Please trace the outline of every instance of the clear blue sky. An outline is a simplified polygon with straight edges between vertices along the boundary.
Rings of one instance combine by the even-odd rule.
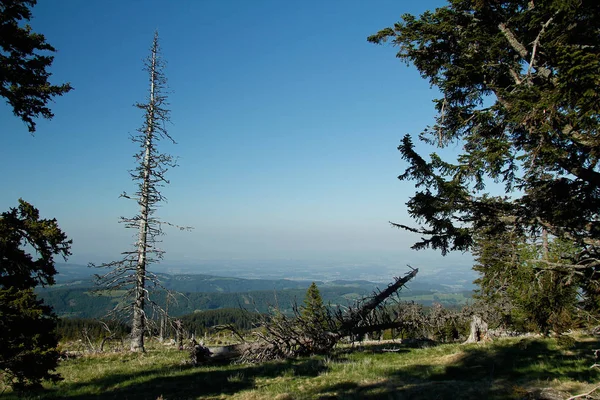
[[[107,261],[129,248],[133,232],[118,224],[118,216],[131,216],[137,211],[134,203],[118,198],[120,192],[134,190],[126,170],[132,168],[135,147],[127,138],[142,122],[142,113],[131,105],[147,96],[147,76],[141,69],[156,28],[159,32],[169,83],[173,125],[168,129],[179,144],[162,148],[180,158],[180,166],[169,174],[172,184],[163,191],[169,200],[158,213],[167,221],[196,227],[192,232],[167,231],[164,243],[167,263],[208,259],[338,259],[346,262],[391,258],[401,265],[419,258],[409,248],[416,238],[390,227],[388,221],[409,222],[404,204],[415,187],[395,179],[404,166],[396,149],[404,133],[417,133],[433,120],[434,112],[431,100],[435,94],[413,68],[398,62],[393,47],[368,44],[365,37],[396,22],[402,13],[420,13],[444,4],[441,0],[419,1],[239,1],[39,0],[31,25],[58,49],[52,70],[54,83],[71,82],[75,89],[51,105],[56,117],[50,121],[40,120],[34,138],[5,104],[0,105],[0,123],[3,141],[0,150],[0,169],[3,174],[0,209],[16,206],[19,196],[37,206],[44,217],[54,217],[74,241],[72,262]],[[430,253],[427,257],[442,265],[446,261]]]

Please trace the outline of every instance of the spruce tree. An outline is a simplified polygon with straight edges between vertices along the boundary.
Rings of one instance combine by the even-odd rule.
[[[303,304],[301,307],[301,317],[303,322],[307,324],[312,329],[320,330],[327,329],[327,310],[324,305],[320,292],[315,282],[312,283],[307,290]]]
[[[4,97],[13,110],[14,115],[20,118],[27,126],[29,131],[33,133],[36,129],[35,118],[40,116],[49,120],[54,116],[47,105],[54,97],[63,95],[73,89],[70,84],[52,85],[48,80],[51,74],[48,70],[55,58],[47,53],[57,52],[55,48],[46,41],[44,35],[33,32],[29,24],[22,25],[22,21],[29,21],[32,17],[31,8],[38,2],[35,0],[2,0],[0,4],[0,97]]]
[[[425,128],[417,137],[425,145],[462,149],[455,159],[444,159],[433,152],[429,158],[418,153],[412,135],[405,135],[398,149],[408,166],[398,179],[414,181],[417,190],[407,203],[409,214],[418,222],[418,226],[397,223],[393,225],[419,234],[422,239],[413,245],[414,249],[434,248],[442,252],[471,250],[476,232],[489,229],[498,232],[513,230],[516,234],[540,238],[545,230],[550,236],[572,243],[581,250],[574,258],[557,261],[540,257],[529,260],[537,269],[559,273],[564,281],[580,276],[585,276],[584,291],[591,298],[599,294],[600,252],[600,134],[599,93],[597,89],[600,78],[600,3],[594,0],[536,1],[524,0],[473,1],[468,0],[450,0],[447,5],[418,16],[404,14],[401,21],[367,38],[372,43],[390,42],[398,48],[397,58],[415,66],[440,94],[434,105],[438,113],[434,126]],[[491,197],[487,185],[491,180],[502,184],[506,197]]]
[[[55,382],[61,378],[55,371],[59,355],[57,350],[58,340],[54,332],[58,320],[51,308],[38,299],[32,288],[54,284],[55,273],[54,256],[59,255],[66,260],[69,255],[72,242],[60,229],[55,219],[41,219],[39,212],[34,206],[20,199],[18,207],[0,214],[0,380],[19,391],[39,387],[43,380]],[[50,54],[57,50],[48,43],[42,34],[34,33],[29,25],[23,25],[21,21],[28,21],[32,18],[31,8],[36,4],[36,0],[2,0],[0,4],[0,94],[12,108],[14,114],[26,123],[30,132],[35,132],[36,126],[34,119],[40,116],[49,119],[54,115],[47,106],[48,102],[72,89],[71,84],[53,85],[47,79],[52,75],[48,70],[54,59]]]
[[[57,320],[51,308],[38,299],[33,290],[38,285],[50,285],[54,283],[54,276],[57,272],[54,263],[54,256],[59,255],[66,259],[70,254],[71,242],[60,229],[55,219],[40,219],[39,210],[21,199],[18,206],[0,215],[0,380],[18,390],[40,387],[42,380],[57,381],[61,377],[53,371],[57,368],[59,354],[57,350],[58,340],[54,332]]]

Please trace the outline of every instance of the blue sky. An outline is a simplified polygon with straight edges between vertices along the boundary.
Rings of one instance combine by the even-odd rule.
[[[264,0],[248,1],[120,1],[41,0],[33,11],[32,27],[58,49],[52,70],[54,83],[69,81],[76,89],[51,105],[56,117],[50,121],[40,120],[34,138],[5,104],[0,105],[3,144],[0,148],[0,165],[4,178],[0,209],[7,210],[21,197],[37,206],[44,217],[54,217],[74,241],[72,263],[108,261],[122,251],[128,250],[133,232],[118,224],[118,216],[131,216],[137,211],[134,203],[118,198],[120,192],[134,190],[126,170],[132,168],[135,147],[127,138],[141,125],[142,115],[133,105],[147,95],[147,76],[142,70],[142,61],[147,55],[154,30],[158,28],[169,84],[172,121],[169,132],[179,144],[162,148],[180,158],[179,167],[170,172],[171,185],[163,191],[169,200],[158,213],[172,223],[195,226],[192,232],[167,231],[163,245],[166,264],[211,259],[335,259],[345,262],[387,259],[402,265],[406,262],[447,263],[434,253],[416,254],[408,248],[417,238],[389,227],[388,220],[409,223],[404,204],[415,187],[395,179],[404,166],[396,149],[404,133],[417,133],[434,119],[432,100],[435,94],[415,70],[396,60],[394,47],[368,44],[365,37],[396,22],[402,13],[420,13],[444,4],[441,0],[415,2],[338,0],[289,2]]]

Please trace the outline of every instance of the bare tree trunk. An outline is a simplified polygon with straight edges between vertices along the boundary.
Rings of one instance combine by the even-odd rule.
[[[165,334],[165,316],[161,316],[160,320],[159,329],[159,342],[162,343],[164,342]]]
[[[96,276],[98,285],[110,290],[125,290],[124,301],[118,304],[112,313],[125,313],[132,318],[131,323],[132,327],[130,347],[131,351],[144,351],[144,339],[149,321],[148,310],[157,311],[163,316],[166,312],[150,294],[157,290],[166,290],[161,284],[158,276],[148,271],[148,266],[162,259],[164,252],[156,245],[162,233],[162,221],[155,216],[158,204],[166,200],[159,188],[169,183],[165,176],[168,170],[177,166],[177,162],[171,155],[159,151],[157,147],[161,140],[168,140],[175,143],[165,128],[165,122],[169,121],[169,110],[165,107],[168,103],[164,90],[166,86],[166,79],[163,73],[164,63],[161,58],[157,31],[152,44],[150,56],[144,64],[149,74],[150,82],[148,101],[135,105],[144,112],[144,123],[130,139],[139,147],[134,156],[136,167],[128,172],[138,188],[131,197],[125,192],[120,196],[137,202],[140,212],[132,218],[121,217],[127,228],[135,229],[137,233],[133,250],[122,253],[123,259],[99,265],[102,267],[109,267],[113,270],[105,274]],[[183,230],[190,227],[178,227]]]
[[[176,335],[176,341],[178,348],[180,351],[184,349],[183,342],[184,331],[183,326],[183,322],[179,319],[175,321]]]
[[[131,343],[130,350],[133,351],[145,352],[144,341],[145,324],[144,305],[145,301],[143,293],[143,284],[144,276],[138,276],[138,279],[143,281],[137,288],[141,290],[136,290],[136,299],[134,304],[131,337]]]
[[[163,343],[165,339],[169,334],[167,327],[168,317],[169,300],[169,296],[167,294],[166,298],[166,302],[165,311],[161,316],[160,328],[159,339],[160,342]]]
[[[489,341],[490,339],[488,332],[488,325],[481,317],[477,315],[473,315],[470,327],[470,332],[469,336],[465,342],[465,344],[474,343],[478,343],[484,341]]]
[[[399,290],[410,280],[416,276],[418,270],[411,267],[411,271],[402,277],[398,277],[384,290],[376,293],[368,299],[344,310],[339,308],[333,314],[327,311],[326,323],[316,325],[310,324],[296,306],[294,310],[295,317],[291,318],[279,313],[263,320],[262,325],[263,330],[256,331],[257,341],[249,344],[245,344],[233,347],[234,351],[221,352],[215,349],[210,349],[214,356],[227,358],[240,356],[240,361],[252,363],[315,354],[328,354],[343,337],[371,333],[385,327],[397,326],[399,322],[383,321],[376,315],[387,299]]]
[[[418,269],[412,269],[411,272],[400,278],[395,278],[394,282],[388,285],[386,289],[372,297],[369,301],[364,304],[355,312],[345,317],[337,333],[339,337],[350,335],[357,327],[358,323],[374,310],[388,298],[395,293],[410,280],[415,277],[418,272]]]
[[[145,301],[145,282],[148,239],[148,223],[150,208],[150,181],[152,172],[151,159],[151,151],[153,143],[154,129],[155,89],[156,60],[158,47],[157,38],[155,37],[152,48],[150,68],[150,96],[147,113],[147,125],[145,143],[145,150],[143,162],[143,179],[140,200],[140,213],[138,247],[138,256],[136,274],[136,284],[135,301],[133,309],[132,336],[131,351],[144,351],[145,315],[144,311]]]

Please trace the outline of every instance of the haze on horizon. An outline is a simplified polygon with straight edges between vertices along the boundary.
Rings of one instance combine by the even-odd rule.
[[[74,242],[71,263],[108,262],[130,247],[134,232],[117,223],[120,216],[133,216],[137,205],[118,196],[134,188],[127,171],[133,167],[134,146],[128,138],[141,124],[142,113],[131,105],[145,98],[147,78],[141,67],[156,28],[159,32],[169,82],[172,123],[168,130],[179,144],[162,148],[179,158],[179,167],[169,172],[171,184],[163,190],[169,201],[159,211],[159,216],[168,222],[195,227],[190,233],[167,228],[164,239],[165,263],[193,263],[200,260],[238,260],[285,259],[346,262],[413,262],[439,266],[456,261],[469,265],[469,255],[452,255],[448,260],[433,252],[414,252],[409,248],[419,237],[391,228],[387,221],[411,223],[404,206],[415,187],[395,178],[405,168],[396,148],[405,132],[416,134],[433,121],[433,93],[414,69],[395,60],[395,48],[368,44],[365,37],[396,22],[402,13],[418,13],[443,5],[441,0],[429,0],[417,3],[342,1],[285,3],[272,0],[249,2],[138,2],[65,0],[57,2],[40,2],[33,10],[32,30],[42,33],[58,51],[52,69],[54,82],[71,82],[75,89],[52,105],[53,121],[38,120],[38,133],[33,137],[5,104],[0,105],[0,123],[5,133],[0,151],[0,168],[6,172],[4,189],[0,195],[0,211],[16,206],[18,197],[33,203],[45,218],[54,218]]]

